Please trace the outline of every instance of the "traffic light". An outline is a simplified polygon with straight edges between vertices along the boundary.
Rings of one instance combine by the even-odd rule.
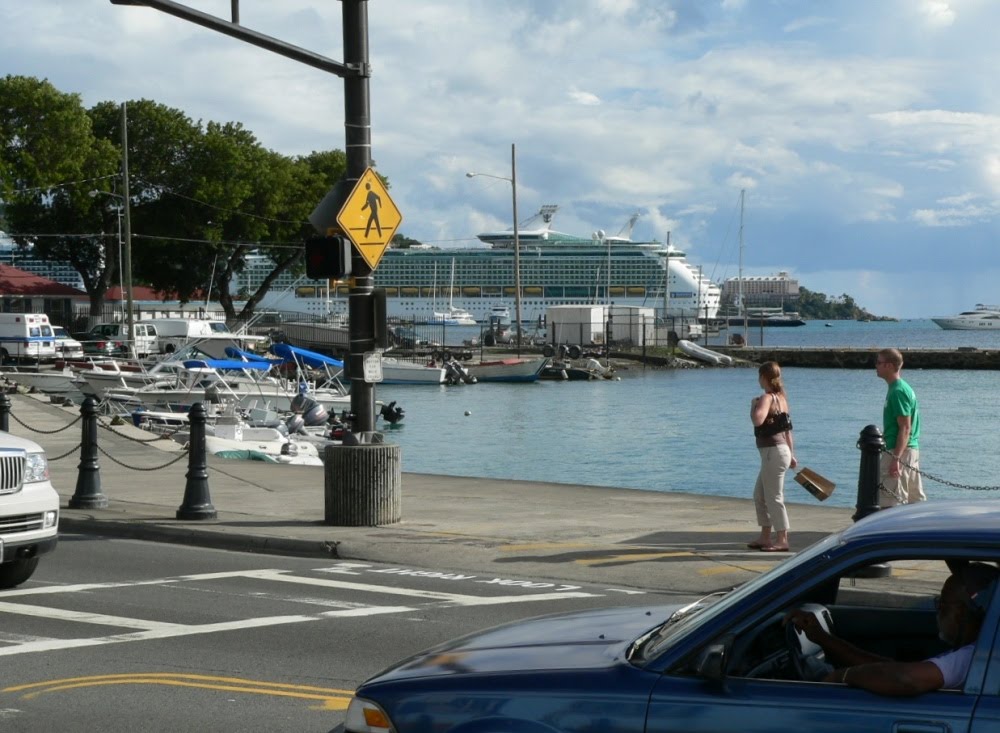
[[[351,259],[352,247],[351,242],[347,237],[341,236],[312,237],[305,241],[306,275],[312,279],[341,279],[351,273]]]

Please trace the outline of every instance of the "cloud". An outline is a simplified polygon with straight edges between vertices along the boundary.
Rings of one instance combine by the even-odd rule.
[[[819,27],[832,24],[834,22],[832,18],[817,16],[806,16],[808,17],[797,18],[784,25],[781,29],[786,33],[795,33],[802,30]]]
[[[568,93],[570,99],[579,104],[585,106],[597,106],[603,103],[601,100],[596,94],[575,89],[571,89]]]
[[[950,26],[955,22],[957,15],[949,3],[942,0],[922,0],[919,7],[919,12],[924,21],[929,27],[936,28],[942,28]]]
[[[939,208],[928,208],[915,210],[912,214],[912,218],[920,225],[926,227],[965,227],[976,223],[989,222],[1000,213],[1000,206],[995,202],[980,202],[980,197],[975,194],[967,193],[958,196],[942,198],[937,201]]]

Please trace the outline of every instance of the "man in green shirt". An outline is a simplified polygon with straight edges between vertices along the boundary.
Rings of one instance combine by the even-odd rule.
[[[926,500],[919,471],[919,447],[920,417],[918,401],[912,388],[899,376],[904,361],[902,355],[897,349],[889,348],[878,352],[876,363],[876,374],[887,383],[888,389],[883,409],[883,435],[888,453],[883,453],[880,458],[880,479],[879,504],[883,508]]]

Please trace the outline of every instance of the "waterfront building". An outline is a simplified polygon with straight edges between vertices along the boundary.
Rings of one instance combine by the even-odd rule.
[[[729,278],[722,284],[722,303],[732,305],[736,304],[742,292],[743,304],[747,307],[780,307],[786,304],[797,302],[800,294],[799,283],[797,279],[790,277],[786,271],[780,271],[776,275],[753,277],[743,277],[741,286],[741,277]]]

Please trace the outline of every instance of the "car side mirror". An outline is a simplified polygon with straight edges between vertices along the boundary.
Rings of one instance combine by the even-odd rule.
[[[725,683],[730,650],[733,640],[732,636],[727,635],[722,641],[708,645],[696,656],[694,667],[695,673],[702,678],[718,682]]]

